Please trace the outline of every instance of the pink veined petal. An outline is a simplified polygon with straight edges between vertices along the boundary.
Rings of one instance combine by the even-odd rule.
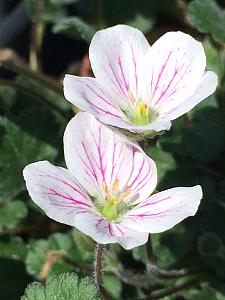
[[[214,93],[215,90],[218,83],[218,79],[216,74],[213,72],[209,71],[204,74],[204,75],[197,89],[193,95],[185,101],[179,105],[175,107],[166,107],[162,107],[161,110],[160,116],[161,118],[165,118],[171,120],[175,119],[191,110],[193,108],[203,100],[207,98],[209,96]]]
[[[132,159],[130,163],[132,163],[132,169],[128,178],[126,185],[131,189],[132,193],[132,194],[137,195],[135,200],[134,203],[138,203],[142,201],[148,197],[154,190],[156,186],[157,182],[157,171],[156,166],[153,160],[146,155],[145,155],[140,151],[135,148],[132,148],[133,152]]]
[[[191,96],[193,95],[200,83],[206,67],[206,59],[203,47],[201,43],[197,41],[189,35],[181,32],[168,32],[157,40],[152,46],[146,55],[143,61],[142,78],[143,85],[142,88],[142,99],[148,99],[151,106],[161,114],[161,110],[165,111],[167,108],[171,109],[178,106]]]
[[[141,59],[150,47],[144,35],[137,29],[124,25],[118,25],[110,28],[98,31],[93,38],[90,45],[89,53],[92,69],[97,79],[110,93],[113,98],[118,103],[131,104],[132,100],[128,93],[130,91],[137,100],[139,93],[140,81],[138,76]]]
[[[89,236],[93,239],[98,243],[105,244],[114,243],[118,243],[124,248],[128,250],[146,243],[148,238],[148,233],[143,233],[137,232],[128,228],[120,224],[112,223],[107,221],[100,216],[94,215],[95,214],[89,215],[84,214],[83,216],[78,216],[76,227],[85,234]]]
[[[66,99],[82,110],[87,111],[91,113],[97,117],[103,116],[115,119],[115,121],[121,122],[123,124],[127,123],[126,119],[124,115],[120,109],[111,97],[97,81],[96,79],[87,77],[81,77],[70,75],[65,75],[64,82],[64,94]]]
[[[88,195],[71,174],[66,169],[54,166],[47,161],[40,161],[26,166],[23,172],[24,177],[29,194],[33,201],[42,209],[43,209],[48,216],[56,221],[76,227],[76,217],[84,214],[90,216],[93,212],[93,205]]]
[[[112,243],[119,243],[126,249],[130,249],[146,243],[148,237],[148,233],[139,233],[120,224],[110,223],[105,220],[95,212],[91,200],[84,190],[77,182],[73,176],[66,169],[55,166],[46,161],[40,161],[26,166],[23,172],[29,194],[33,201],[51,218],[59,222],[76,227],[78,229],[92,238],[97,242],[105,244]]]
[[[120,135],[104,125],[88,113],[80,112],[69,122],[65,131],[64,140],[64,144],[65,160],[70,171],[87,191],[90,195],[98,197],[100,194],[104,193],[103,182],[106,182],[108,188],[112,191],[115,180],[119,181],[118,191],[124,191],[124,189],[131,188],[139,200],[144,199],[153,191],[156,185],[157,177],[157,173],[155,163],[147,156],[143,152],[136,144],[132,143],[125,137]]]
[[[122,223],[125,226],[140,232],[158,233],[169,229],[187,217],[192,216],[196,213],[202,197],[202,188],[198,185],[193,187],[179,187],[166,190],[158,193],[150,197],[146,200],[138,204],[135,208],[130,211],[124,219]]]

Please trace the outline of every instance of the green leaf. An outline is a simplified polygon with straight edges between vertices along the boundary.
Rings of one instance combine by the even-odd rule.
[[[27,246],[23,243],[22,239],[18,237],[15,237],[11,239],[11,240],[3,242],[0,242],[0,258],[9,258],[15,260],[20,260],[24,261],[27,255]]]
[[[193,290],[193,289],[185,291],[184,294],[185,294],[185,298],[192,300],[225,300],[225,295],[214,289],[215,288],[210,287],[208,283],[204,283],[206,284],[202,284],[202,289],[200,290]]]
[[[52,235],[46,240],[41,239],[37,240],[31,241],[31,246],[27,256],[26,262],[27,268],[28,273],[34,276],[39,279],[40,279],[43,267],[50,255],[55,255],[56,259],[52,265],[50,271],[48,275],[50,276],[59,274],[62,272],[72,271],[73,267],[60,259],[60,255],[57,260],[57,255],[60,254],[64,255],[75,260],[76,261],[80,261],[81,257],[73,240],[69,234],[56,233]]]
[[[89,261],[93,259],[93,255],[96,245],[95,241],[91,238],[89,236],[85,235],[81,232],[75,228],[71,231],[71,234],[72,238],[76,245],[79,251],[80,256],[81,256],[83,261]]]
[[[1,108],[5,107],[4,108],[6,111],[12,107],[15,102],[16,94],[16,93],[15,89],[9,86],[5,86],[3,85],[1,86],[0,87],[0,103],[2,103]]]
[[[134,16],[136,17],[132,20],[127,22],[127,25],[134,27],[140,30],[144,33],[150,32],[154,25],[154,21],[153,18],[150,18],[143,15],[143,14],[138,13]]]
[[[49,0],[51,4],[52,3],[53,5],[62,6],[60,5],[65,5],[72,4],[78,1],[79,0]]]
[[[120,279],[114,276],[106,275],[104,277],[104,286],[108,291],[111,294],[117,299],[121,299],[122,284]]]
[[[95,300],[100,300],[100,297],[97,288],[94,283],[92,279],[88,277],[79,280],[76,274],[72,273],[71,274],[65,273],[58,276],[54,276],[49,279],[48,280],[45,286],[44,286],[37,282],[33,283],[26,288],[25,295],[20,300],[51,300],[55,299],[66,300],[86,300],[90,299]]]
[[[56,151],[53,147],[29,134],[24,130],[9,120],[8,119],[0,118],[0,128],[4,133],[2,136],[0,143],[0,158],[1,156],[0,165],[0,193],[2,197],[13,197],[25,189],[25,186],[23,178],[22,173],[23,168],[29,163],[44,159],[51,160],[55,157]]]
[[[146,153],[155,161],[157,167],[158,177],[158,182],[160,182],[166,174],[168,172],[175,169],[176,167],[176,163],[174,158],[172,154],[163,150],[160,145],[159,143],[154,147],[146,149]]]
[[[65,17],[67,18],[57,19],[55,22],[52,31],[55,33],[63,33],[72,38],[79,39],[81,38],[89,43],[91,39],[94,34],[94,31],[92,27],[77,17]]]
[[[193,122],[192,126],[186,129],[184,137],[184,147],[189,155],[199,161],[205,161],[205,162],[214,160],[223,148],[225,143],[225,139],[223,129],[220,125],[209,121],[205,121],[204,123],[200,122]]]
[[[153,252],[156,258],[157,264],[160,267],[166,268],[170,266],[183,258],[189,251],[193,249],[195,245],[194,242],[194,235],[190,234],[187,226],[183,223],[177,225],[168,231],[164,232],[160,234],[152,234],[151,239],[152,237],[152,242]]]
[[[118,24],[124,23],[129,25],[134,26],[140,29],[149,30],[151,30],[152,26],[154,22],[154,19],[151,1],[148,0],[136,1],[125,0],[121,1],[108,0],[102,2],[102,15],[100,11],[99,20],[98,21],[106,27],[112,26]],[[150,9],[146,9],[147,6]]]
[[[135,260],[136,259],[138,261],[140,261],[146,264],[147,262],[147,258],[146,247],[145,245],[141,245],[143,246],[135,247],[136,248],[132,249],[132,253]]]
[[[161,242],[161,235],[159,234],[152,234],[151,238],[152,240],[152,244],[153,252],[156,257],[157,261],[157,266],[161,268],[163,268],[167,267],[172,264],[176,261],[176,257],[170,248],[165,245],[162,243]]]
[[[220,8],[214,0],[193,0],[188,6],[188,11],[187,18],[190,23],[197,28],[200,32],[205,33],[211,33],[215,41],[224,43],[225,41],[225,11]]]
[[[221,51],[219,52],[213,45],[209,40],[210,39],[205,39],[203,42],[204,49],[206,54],[207,68],[208,70],[213,71],[218,75],[219,79],[222,79],[224,71],[224,52],[221,53]],[[205,102],[204,100],[203,102]]]
[[[4,200],[0,198],[0,232],[5,230],[6,229],[15,227],[20,221],[21,220],[26,217],[27,213],[27,208],[25,204],[21,201],[11,201],[7,199],[4,199]]]
[[[65,8],[63,6],[64,4],[68,4],[64,2],[68,2],[71,0],[66,1],[66,0],[59,1],[61,0],[45,0],[44,3],[44,7],[43,12],[41,17],[43,22],[48,23],[52,23],[57,18],[64,17],[66,14]],[[37,1],[35,0],[25,0],[25,5],[28,15],[31,19],[33,22],[35,19],[35,14]]]

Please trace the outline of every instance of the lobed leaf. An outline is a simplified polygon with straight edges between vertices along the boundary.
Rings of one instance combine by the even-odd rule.
[[[211,33],[215,41],[223,43],[225,42],[225,11],[220,8],[214,0],[194,0],[188,5],[187,18],[190,23],[197,28],[200,32],[205,33]]]
[[[57,276],[52,276],[47,282],[45,286],[44,286],[37,282],[33,283],[26,288],[25,295],[20,300],[51,300],[55,299],[66,300],[85,300],[89,299],[96,300],[100,300],[99,293],[92,279],[88,277],[79,280],[76,274],[72,273],[71,274],[67,273],[64,273]]]
[[[0,193],[2,197],[15,197],[19,193],[25,189],[25,184],[23,179],[22,172],[23,168],[28,164],[32,162],[45,159],[50,160],[54,158],[56,154],[56,151],[53,147],[29,134],[24,130],[17,125],[12,122],[8,119],[4,118],[0,118],[0,128],[4,133],[0,141],[0,158],[1,156],[0,165]],[[13,204],[11,208],[12,210]],[[18,205],[22,206],[21,204]]]
[[[0,197],[0,232],[5,230],[6,229],[12,228],[19,224],[20,220],[21,220],[26,217],[27,213],[27,208],[25,204],[21,201],[11,201],[8,199],[1,199]]]

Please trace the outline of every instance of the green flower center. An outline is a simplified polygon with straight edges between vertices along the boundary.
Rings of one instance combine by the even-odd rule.
[[[150,120],[149,119],[150,111],[149,107],[144,101],[140,100],[137,104],[133,114],[131,117],[131,122],[135,125],[146,125],[148,124]]]
[[[106,220],[111,221],[117,219],[118,215],[119,215],[118,206],[116,202],[118,200],[116,196],[112,195],[113,196],[109,196],[109,197],[106,201],[103,207],[101,212],[103,216],[104,216]]]
[[[146,102],[141,99],[140,98],[137,102],[131,91],[128,91],[128,95],[131,100],[132,104],[133,103],[132,107],[128,108],[125,109],[121,108],[124,113],[126,116],[131,122],[133,124],[137,126],[146,125],[152,122],[156,119],[158,115],[156,111],[149,106]]]
[[[117,179],[116,178],[112,187],[112,190],[110,191],[105,181],[104,180],[102,185],[105,195],[105,197],[104,202],[99,211],[104,218],[109,221],[114,221],[118,220],[119,216],[121,216],[127,208],[126,201],[122,201],[131,193],[131,189],[129,188],[121,192],[119,192],[119,180]]]

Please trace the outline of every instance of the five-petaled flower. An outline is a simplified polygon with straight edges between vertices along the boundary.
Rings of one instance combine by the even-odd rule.
[[[178,187],[151,195],[154,191],[157,181],[157,171],[154,161],[145,154],[137,144],[132,143],[125,137],[104,125],[87,112],[80,112],[68,123],[64,137],[64,146],[65,158],[68,169],[54,166],[46,161],[42,161],[28,165],[24,170],[24,176],[29,193],[34,202],[43,209],[49,217],[59,222],[73,226],[91,237],[99,243],[105,244],[119,242],[126,250],[143,244],[147,242],[149,232],[153,233],[165,231],[184,219],[195,214],[202,197],[202,191],[200,186],[188,187]]]
[[[135,133],[141,133],[153,135],[160,131],[169,130],[171,121],[189,111],[196,105],[215,91],[217,83],[217,75],[210,71],[205,72],[206,64],[206,58],[202,44],[187,34],[180,32],[169,32],[164,35],[150,47],[143,34],[138,30],[125,25],[118,25],[107,29],[99,31],[95,34],[91,42],[89,52],[90,60],[93,72],[96,78],[81,77],[66,75],[64,81],[64,92],[66,99],[82,110],[89,112],[105,123]]]

